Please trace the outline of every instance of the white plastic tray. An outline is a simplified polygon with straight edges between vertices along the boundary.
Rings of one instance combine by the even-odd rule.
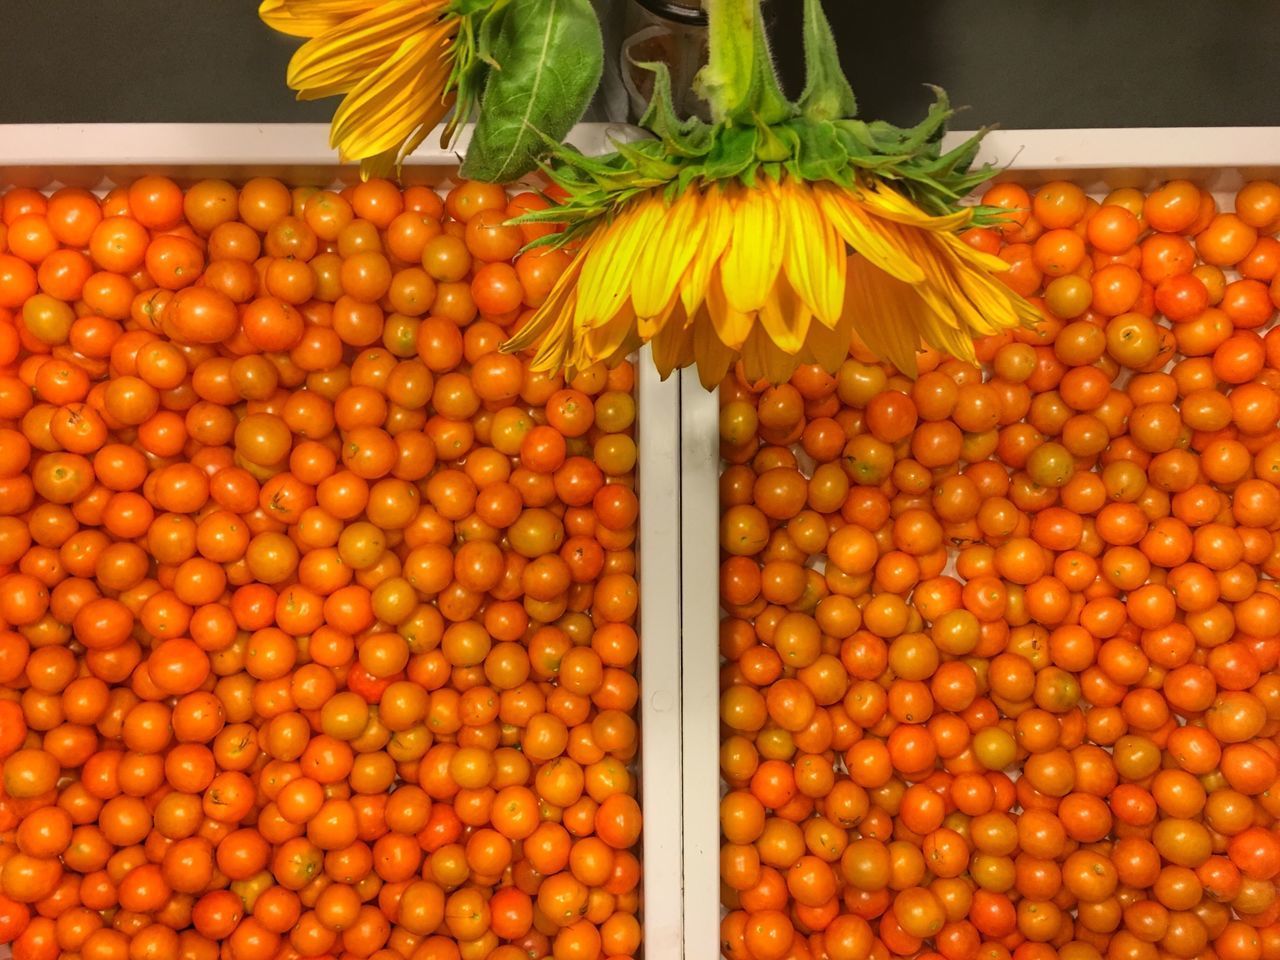
[[[683,949],[681,741],[679,475],[679,381],[660,382],[647,354],[640,356],[637,383],[640,520],[643,526],[639,539],[640,626],[642,652],[640,660],[641,798],[645,826],[642,838],[644,948],[650,958],[677,958]],[[54,125],[0,125],[0,192],[13,185],[49,190],[66,184],[101,190],[147,173],[164,173],[184,184],[206,177],[223,177],[239,183],[253,176],[277,176],[290,185],[325,185],[358,179],[355,167],[338,165],[328,145],[328,126],[320,124],[58,124]],[[404,182],[439,185],[457,174],[458,156],[438,148],[434,136],[405,164]],[[570,142],[586,153],[604,153],[612,139],[633,139],[635,130],[621,125],[583,124],[574,129]],[[0,947],[0,960],[9,957],[8,947]],[[716,950],[690,956],[714,957]]]
[[[685,957],[710,958],[718,955],[720,909],[718,799],[720,795],[719,757],[718,548],[719,406],[717,396],[702,389],[693,370],[681,374],[682,617],[683,640]],[[1001,178],[1031,185],[1067,178],[1095,195],[1119,187],[1149,188],[1171,178],[1188,178],[1219,194],[1220,204],[1249,179],[1280,177],[1280,127],[1251,128],[1179,128],[992,131],[984,140],[979,160],[1002,168]],[[943,141],[952,146],[970,135],[959,131]]]
[[[645,949],[650,958],[708,960],[719,955],[718,570],[718,402],[690,372],[661,384],[643,356],[638,377],[641,522],[640,578],[642,635],[641,698]],[[62,183],[101,188],[149,172],[162,172],[184,181],[214,175],[242,180],[255,175],[274,175],[296,185],[355,180],[355,168],[337,166],[329,149],[325,125],[144,124],[62,125],[0,125],[0,190],[11,185],[51,187]],[[1250,178],[1280,175],[1280,128],[1156,128],[1138,129],[995,131],[986,138],[981,157],[1006,169],[1002,177],[1033,184],[1059,178],[1072,179],[1091,191],[1149,185],[1183,175],[1217,191],[1233,191]],[[458,158],[428,142],[405,167],[405,182],[438,184],[456,174]],[[606,150],[610,139],[631,139],[635,131],[619,125],[581,124],[570,140],[586,153]]]

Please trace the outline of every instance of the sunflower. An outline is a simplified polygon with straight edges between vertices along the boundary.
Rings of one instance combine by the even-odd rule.
[[[781,383],[803,362],[834,370],[847,356],[855,335],[875,353],[913,376],[922,343],[967,360],[975,359],[974,338],[1036,321],[1037,311],[996,278],[1008,264],[969,245],[959,234],[967,227],[993,223],[999,212],[964,204],[964,198],[995,171],[972,168],[982,133],[944,153],[940,143],[952,111],[942,90],[923,121],[909,129],[860,120],[819,0],[805,0],[806,88],[795,103],[782,95],[770,60],[758,0],[709,0],[710,56],[699,85],[709,103],[712,121],[676,117],[666,68],[655,64],[654,96],[641,123],[654,138],[617,145],[613,154],[592,158],[558,147],[544,169],[565,198],[558,206],[522,218],[567,225],[549,240],[575,252],[548,299],[503,349],[536,349],[532,363],[538,371],[579,370],[595,362],[615,363],[646,342],[662,375],[695,363],[704,386],[714,387],[740,359],[747,377]]]
[[[1036,318],[1033,309],[991,275],[1007,265],[970,247],[955,233],[973,219],[971,208],[933,217],[882,182],[849,187],[785,177],[747,187],[737,183],[691,186],[670,203],[655,189],[631,199],[617,215],[592,227],[545,303],[507,346],[516,351],[541,342],[532,365],[538,371],[577,370],[597,361],[616,363],[641,344],[652,342],[654,358],[662,375],[696,362],[703,384],[711,388],[740,357],[749,378],[781,382],[801,363],[817,363],[832,370],[846,357],[854,331],[876,353],[913,375],[921,342],[959,357],[974,360],[973,340]]]
[[[451,81],[455,78],[455,44],[463,19],[452,11],[450,0],[263,0],[258,11],[262,20],[273,29],[294,36],[310,38],[293,54],[286,79],[301,100],[317,99],[341,94],[345,95],[332,120],[330,140],[344,162],[359,160],[363,177],[391,175],[405,157],[418,147],[452,107]]]

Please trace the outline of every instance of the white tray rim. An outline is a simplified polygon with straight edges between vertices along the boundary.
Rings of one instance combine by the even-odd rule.
[[[203,165],[216,162],[251,164],[269,163],[338,165],[329,143],[327,123],[62,123],[54,124],[0,124],[0,165],[58,167],[79,164],[119,165],[133,163]],[[978,160],[1017,170],[1093,169],[1186,167],[1190,168],[1270,166],[1280,162],[1280,127],[1153,127],[1147,128],[993,129],[986,134]],[[602,152],[613,139],[631,140],[644,135],[636,127],[617,123],[583,123],[575,127],[567,141],[585,152]],[[409,166],[455,166],[472,132],[465,126],[451,149],[440,148],[435,133],[410,157]],[[947,134],[943,145],[953,146],[974,133],[970,130],[958,130]]]
[[[281,164],[318,165],[355,171],[355,165],[338,163],[336,151],[329,144],[329,124],[320,123],[59,123],[51,124],[0,124],[0,167],[26,166],[56,168],[77,165],[117,166],[135,164],[151,166],[167,164],[201,166],[218,163],[241,165]],[[586,123],[574,127],[566,141],[586,153],[605,153],[611,140],[636,138],[637,129],[624,124]],[[473,131],[472,124],[462,126],[456,142],[446,149],[440,146],[439,128],[409,158],[407,166],[456,167]]]

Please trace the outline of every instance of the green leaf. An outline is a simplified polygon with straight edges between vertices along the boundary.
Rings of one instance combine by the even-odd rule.
[[[779,136],[779,132],[782,128],[776,128],[758,120],[757,127],[759,139],[756,149],[756,158],[760,161],[766,163],[775,162],[779,163],[791,157],[792,153],[789,143]]]
[[[617,152],[628,161],[638,177],[663,182],[673,180],[679,172],[680,164],[672,162],[660,154],[652,155],[650,151],[646,151],[633,144],[618,142],[616,146]]]
[[[495,5],[495,0],[455,0],[451,5],[451,11],[461,16],[468,16],[487,11],[490,7]],[[498,5],[502,5],[502,0],[498,0]]]
[[[738,176],[755,163],[758,132],[756,127],[725,127],[719,131],[703,168],[703,176],[707,179],[715,180],[728,179]]]
[[[939,157],[937,161],[949,176],[962,176],[969,173],[979,150],[982,140],[987,132],[985,128],[978,131],[975,135],[947,153]]]
[[[875,142],[869,131],[867,123],[859,120],[850,119],[833,121],[832,124],[848,154],[852,156],[864,156],[875,151]]]
[[[638,124],[651,132],[662,141],[668,152],[688,157],[704,156],[710,144],[711,127],[695,116],[681,120],[676,113],[673,101],[670,74],[667,64],[661,62],[635,64],[654,73],[654,90],[646,110]]]
[[[929,144],[935,144],[940,141],[949,119],[954,113],[944,90],[936,85],[933,89],[936,98],[922,121],[914,127],[904,131],[903,146],[905,152],[915,153]]]
[[[581,184],[581,189],[591,192],[599,189],[614,191],[632,188],[643,189],[662,184],[673,177],[676,167],[661,154],[660,141],[646,140],[628,144],[618,144],[614,153],[601,157],[587,157],[571,147],[548,142],[548,148],[554,165],[542,167],[551,179],[572,193],[576,184]]]
[[[690,166],[681,170],[675,183],[677,192],[682,192],[687,189],[696,181],[703,179],[704,171],[703,167]]]
[[[496,66],[490,69],[480,107],[480,114],[461,172],[464,177],[502,183],[514,180],[535,168],[537,158],[546,151],[547,140],[560,141],[583,114],[600,80],[603,63],[603,46],[599,24],[589,0],[511,0],[492,51]]]
[[[500,29],[509,0],[470,0],[460,11],[460,22],[458,35],[453,46],[453,65],[450,86],[456,90],[455,106],[445,128],[442,143],[451,143],[460,126],[471,120],[493,62],[491,50]]]
[[[804,33],[804,46],[806,65],[806,85],[797,104],[804,116],[818,120],[829,120],[855,117],[857,110],[856,98],[840,67],[836,44],[828,21],[819,0],[805,0]]]
[[[803,179],[810,181],[827,180],[840,183],[847,182],[849,159],[832,125],[827,122],[806,122],[796,121],[790,127],[795,138],[793,147],[795,168]]]
[[[509,4],[509,0],[500,0],[492,5],[480,20],[480,25],[476,31],[476,57],[489,66],[498,66],[493,52],[500,35],[506,9]]]

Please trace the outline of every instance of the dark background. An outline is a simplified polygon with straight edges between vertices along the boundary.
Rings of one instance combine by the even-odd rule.
[[[906,122],[917,117],[931,99],[926,82],[946,86],[955,104],[972,106],[954,124],[965,128],[998,121],[1005,128],[1127,126],[1280,125],[1280,3],[1263,0],[825,0],[863,116]],[[185,121],[325,121],[333,107],[331,103],[296,103],[283,83],[285,64],[297,41],[272,33],[256,19],[256,0],[0,0],[0,122]],[[798,85],[802,70],[799,46],[800,0],[770,0],[776,54],[790,82]]]

